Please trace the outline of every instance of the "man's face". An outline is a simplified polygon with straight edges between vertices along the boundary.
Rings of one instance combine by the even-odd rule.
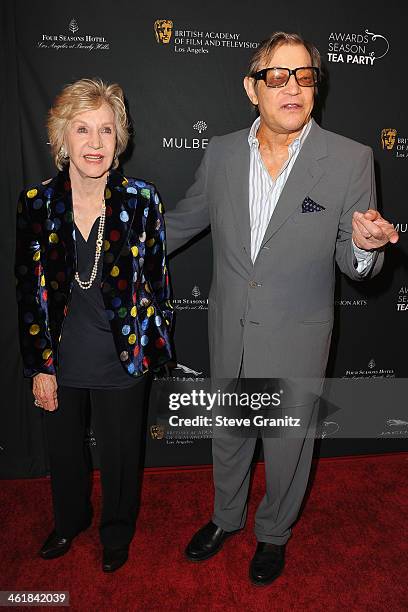
[[[382,135],[383,144],[383,148],[387,149],[388,150],[392,150],[394,146],[396,137],[396,130],[390,129],[384,129]]]
[[[293,74],[284,87],[276,88],[268,88],[263,80],[257,82],[248,76],[244,80],[244,87],[252,103],[258,105],[261,120],[271,131],[281,134],[287,134],[300,131],[309,120],[314,104],[314,87],[301,87],[297,83]],[[299,44],[281,44],[269,58],[265,58],[259,68],[280,67],[294,69],[299,67],[312,66],[311,58],[305,47]]]
[[[160,41],[165,44],[169,43],[169,42],[171,38],[172,30],[172,26],[171,22],[167,21],[163,22],[157,26],[157,30]]]

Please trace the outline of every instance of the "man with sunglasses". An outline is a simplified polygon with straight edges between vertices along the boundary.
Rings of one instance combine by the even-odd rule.
[[[256,512],[255,529],[258,544],[250,566],[250,579],[256,585],[270,584],[283,571],[285,547],[305,493],[312,457],[318,404],[328,357],[333,321],[335,264],[353,280],[367,279],[378,273],[383,263],[383,247],[398,240],[397,231],[377,212],[372,152],[370,148],[320,128],[311,117],[320,76],[320,56],[316,47],[295,34],[277,32],[261,44],[253,57],[244,84],[248,97],[260,114],[250,128],[211,140],[196,175],[196,181],[174,210],[167,213],[166,220],[169,253],[178,248],[210,224],[212,233],[214,272],[209,299],[209,340],[212,377],[219,378],[295,380],[290,406],[303,420],[302,436],[282,427],[275,436],[262,430],[266,480],[266,493]],[[215,494],[213,519],[195,534],[186,549],[186,556],[193,561],[208,559],[220,550],[226,538],[239,532],[245,524],[251,463],[256,441],[255,436],[224,435],[213,437],[213,453]]]

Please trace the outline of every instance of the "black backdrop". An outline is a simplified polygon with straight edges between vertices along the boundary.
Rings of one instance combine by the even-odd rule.
[[[407,246],[406,178],[408,167],[408,125],[402,102],[406,94],[406,4],[394,0],[387,2],[291,2],[233,1],[198,3],[185,0],[146,2],[93,0],[64,3],[2,0],[1,9],[1,195],[1,252],[2,296],[1,339],[2,343],[0,441],[1,477],[40,476],[47,471],[41,412],[33,406],[29,383],[22,378],[18,342],[12,264],[14,249],[14,222],[16,199],[21,187],[56,174],[48,150],[45,127],[46,111],[63,85],[88,75],[119,82],[125,91],[134,128],[133,144],[123,166],[126,173],[155,182],[169,210],[190,185],[209,138],[248,126],[254,118],[241,83],[249,59],[259,41],[275,30],[298,31],[320,48],[327,72],[319,114],[322,126],[371,146],[375,156],[379,203],[384,215],[401,229],[400,245],[390,250],[380,279],[357,285],[339,277],[336,298],[336,325],[328,374],[339,379],[406,378],[408,365],[404,353],[408,314],[405,305]],[[211,243],[208,234],[170,262],[177,315],[176,340],[179,379],[208,376],[207,317],[206,305],[211,272]],[[389,407],[369,436],[346,436],[344,424],[332,417],[324,426],[316,451],[322,455],[373,452],[402,449],[408,433],[408,413],[404,400],[404,387],[389,387]],[[171,432],[161,432],[156,440],[149,428],[156,420],[154,401],[150,407],[146,461],[147,466],[210,463],[210,442],[204,431],[200,439],[174,439]],[[153,24],[160,18],[173,22],[170,42],[157,41]],[[394,129],[395,141],[391,149],[384,148],[380,137],[383,129]]]

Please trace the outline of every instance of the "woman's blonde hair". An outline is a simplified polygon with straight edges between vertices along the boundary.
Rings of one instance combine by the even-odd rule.
[[[56,98],[48,114],[47,129],[53,157],[57,167],[60,171],[69,161],[63,146],[66,127],[76,114],[98,109],[104,102],[108,104],[114,113],[116,132],[116,145],[113,168],[117,168],[119,155],[125,151],[129,138],[129,127],[122,88],[117,84],[108,84],[97,78],[90,79],[84,78],[72,84],[67,85]]]

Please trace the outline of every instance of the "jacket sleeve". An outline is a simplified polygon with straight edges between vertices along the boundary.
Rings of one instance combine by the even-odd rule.
[[[212,138],[204,154],[202,161],[195,174],[195,180],[192,186],[188,189],[184,198],[178,202],[177,206],[166,213],[167,241],[169,255],[170,254],[185,244],[191,239],[210,225],[207,190],[209,157],[210,157],[215,138]]]
[[[37,192],[36,188],[20,193],[17,209],[15,273],[17,282],[17,296],[20,345],[24,368],[24,376],[32,377],[39,373],[55,374],[51,341],[48,320],[47,295],[43,257],[44,248],[43,244],[42,227],[40,220],[33,219],[33,206]]]
[[[173,307],[170,299],[171,295],[171,289],[167,264],[166,247],[166,229],[164,219],[164,206],[156,189],[152,185],[151,189],[149,214],[146,225],[146,240],[144,268],[146,277],[149,282],[154,294],[156,302],[163,314],[165,321],[170,329],[172,325],[173,315]]]
[[[354,280],[363,280],[375,276],[382,268],[384,257],[383,251],[375,251],[371,265],[371,269],[363,274],[358,273],[355,264],[355,256],[352,241],[352,216],[355,211],[364,212],[370,208],[377,209],[373,153],[370,147],[363,147],[361,156],[355,162],[343,208],[340,220],[336,246],[336,261],[341,271]]]

